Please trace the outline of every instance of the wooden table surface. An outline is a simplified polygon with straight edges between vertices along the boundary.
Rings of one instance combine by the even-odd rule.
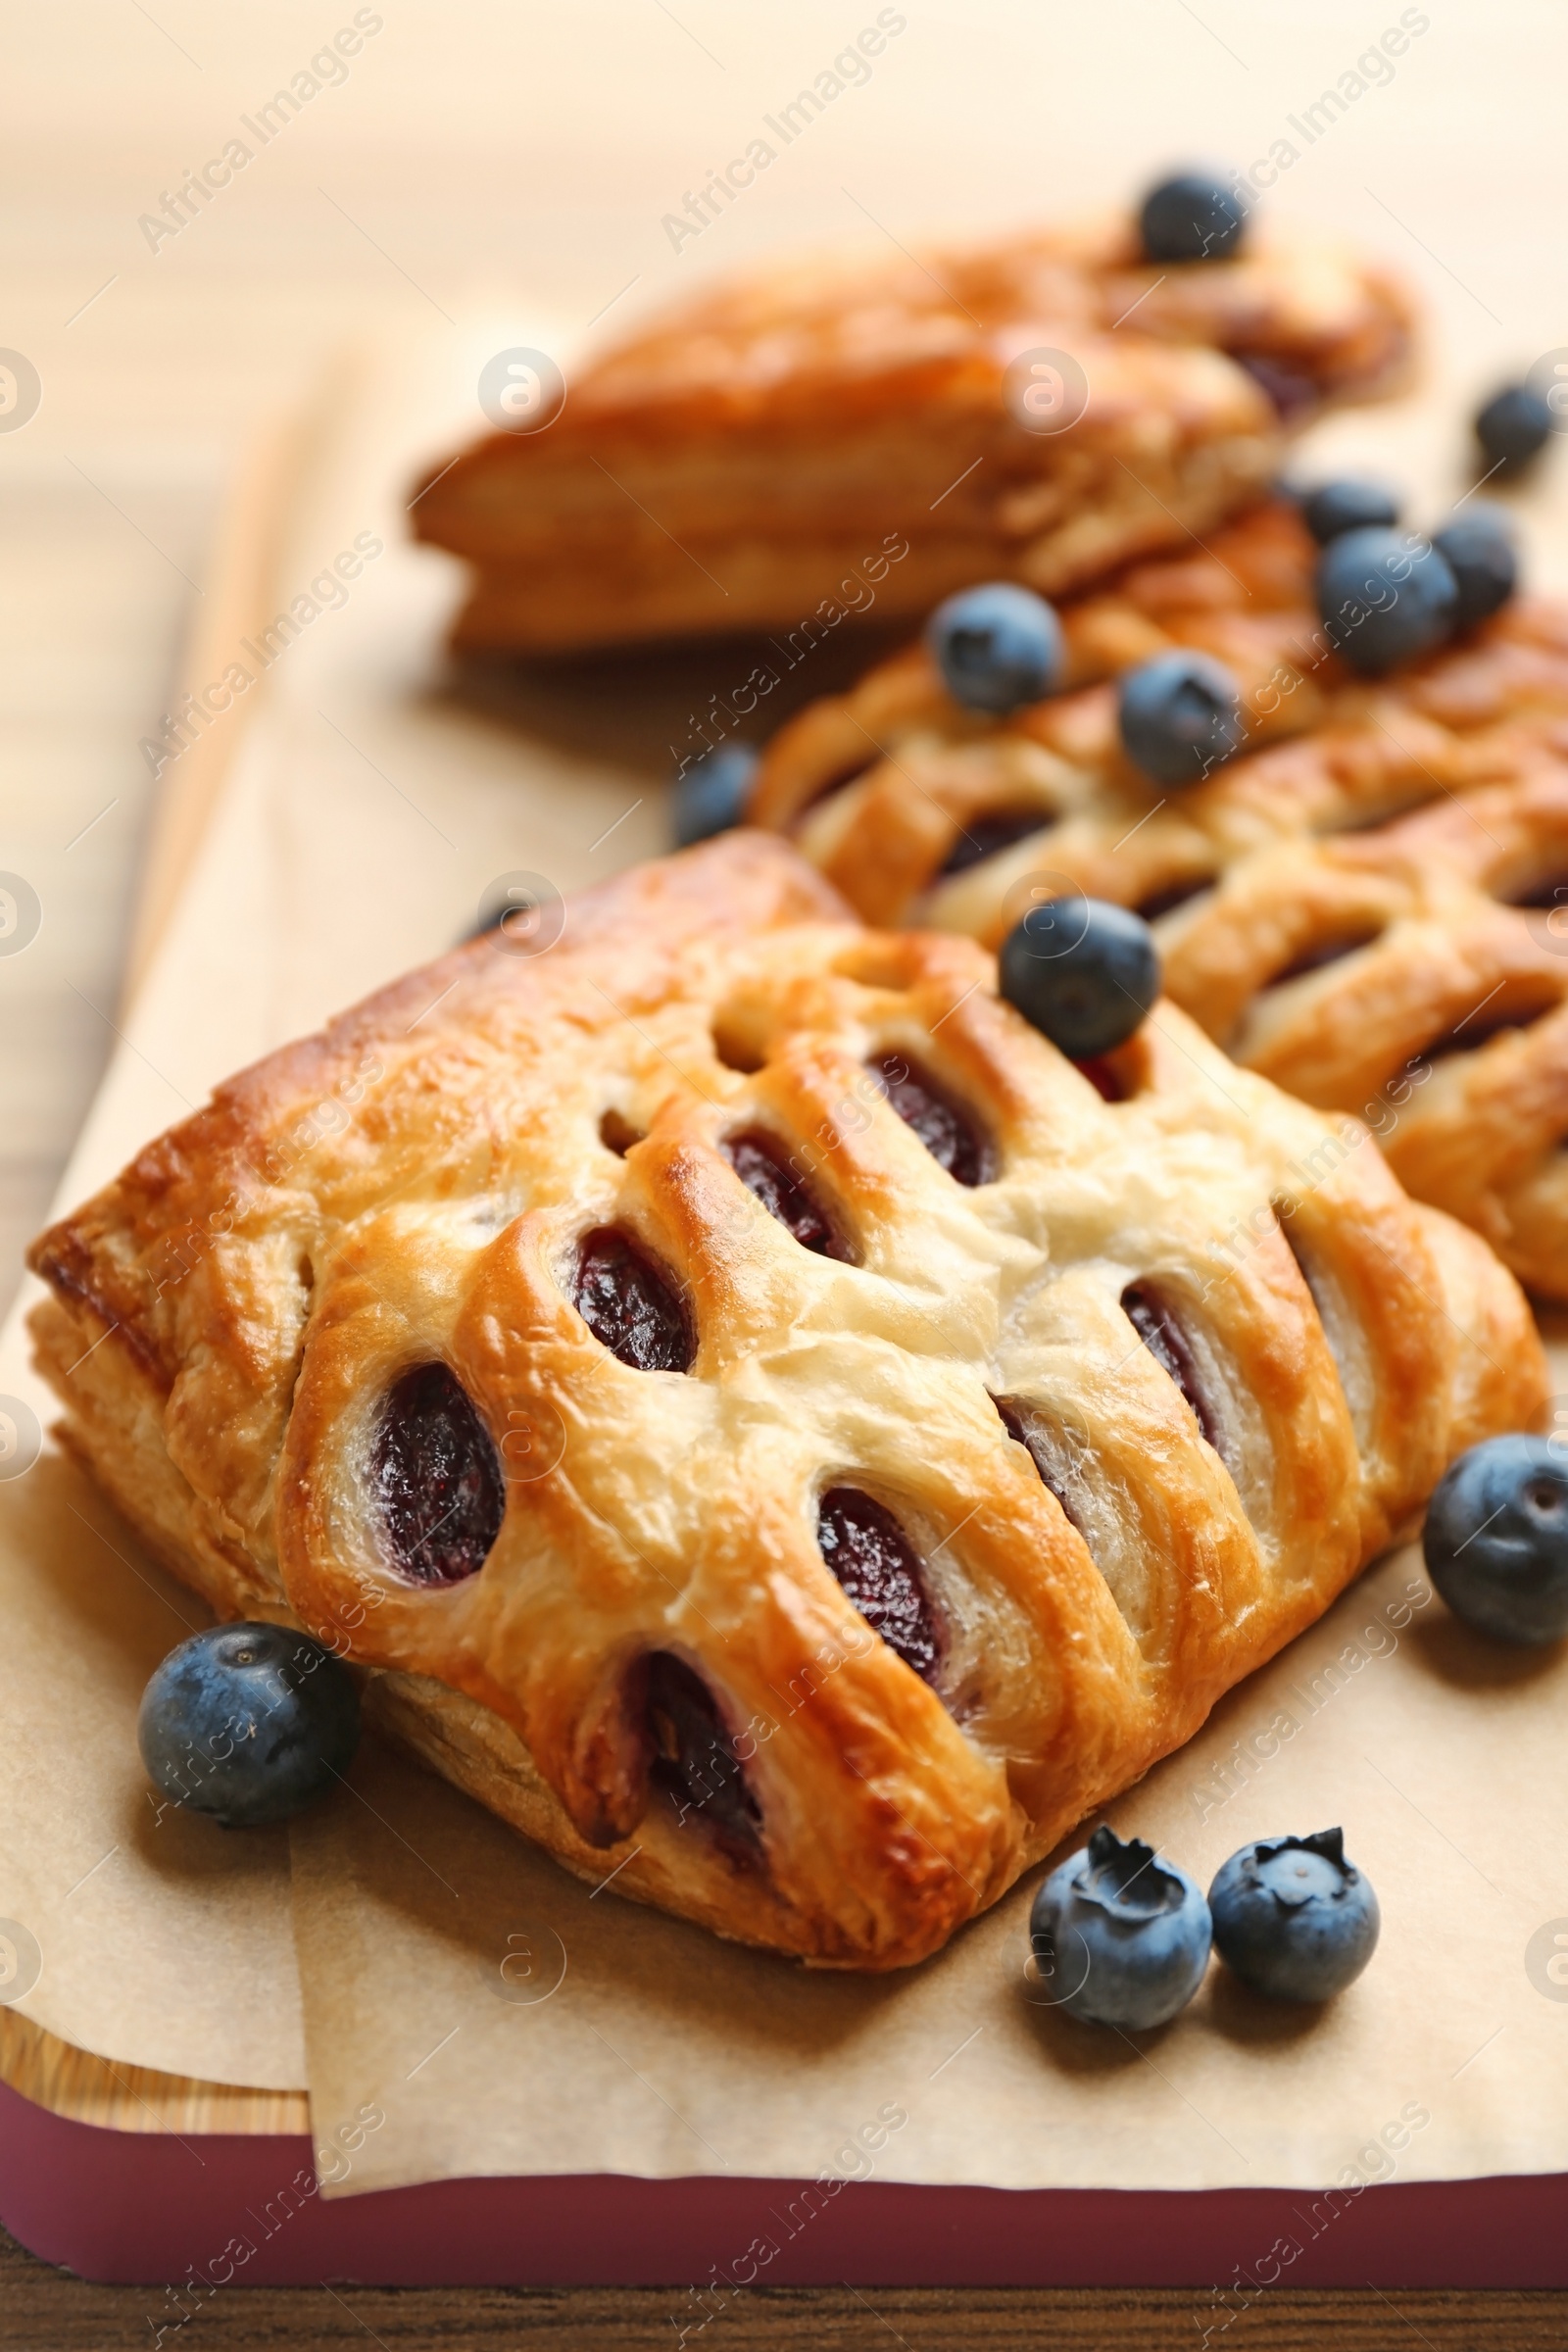
[[[740,2291],[704,2340],[704,2352],[856,2352],[894,2345],[911,2352],[1192,2352],[1202,2343],[1199,2296],[1193,2289],[936,2289],[827,2287]],[[678,2335],[678,2296],[666,2289],[393,2289],[348,2286],[234,2289],[193,2314],[190,2337],[166,2336],[183,2348],[220,2344],[226,2352],[309,2352],[374,2342],[397,2352],[501,2352],[526,2338],[560,2352],[669,2352]],[[1230,2352],[1310,2352],[1330,2340],[1338,2352],[1388,2352],[1425,2345],[1429,2352],[1561,2352],[1568,2343],[1568,2297],[1542,2293],[1482,2296],[1409,2289],[1267,2293],[1213,2343]],[[154,2288],[93,2286],[36,2264],[0,2237],[0,2326],[6,2342],[29,2352],[147,2352],[164,2300]]]
[[[1090,11],[1003,0],[909,4],[867,83],[848,89],[720,221],[675,246],[664,220],[878,14],[867,0],[578,0],[570,10],[491,0],[224,9],[208,0],[83,0],[10,20],[0,145],[1,345],[38,369],[42,405],[22,429],[0,433],[0,868],[27,877],[44,906],[40,935],[0,970],[0,1303],[8,1297],[110,1049],[156,785],[140,747],[182,683],[180,651],[205,594],[215,518],[237,459],[266,419],[299,397],[344,338],[433,317],[451,326],[454,381],[544,312],[576,327],[624,304],[607,323],[780,246],[951,234],[1116,201],[1160,166],[1208,155],[1248,164],[1282,139],[1298,149],[1268,201],[1277,213],[1337,226],[1397,260],[1418,280],[1464,399],[1568,340],[1554,232],[1568,173],[1557,119],[1568,25],[1555,0],[1517,0],[1509,12],[1404,10],[1422,23],[1387,78],[1354,71],[1397,7],[1327,0],[1303,17],[1263,0],[1126,0]],[[822,2290],[739,2297],[721,2323],[727,2342],[1177,2345],[1200,2333],[1193,2291],[973,2292]],[[671,2298],[660,2292],[454,2293],[237,2291],[202,2314],[204,2338],[231,2343],[499,2343],[532,2330],[565,2346],[667,2343]],[[1267,2295],[1241,2325],[1250,2345],[1295,2345],[1333,2328],[1346,2346],[1568,2345],[1568,2297]],[[148,2293],[83,2286],[8,2248],[0,2262],[0,2329],[30,2352],[148,2341]],[[172,235],[148,226],[186,175],[238,137],[252,152],[227,184]],[[1288,127],[1323,91],[1362,81],[1352,106],[1309,143]],[[320,84],[265,142],[241,125],[281,87]],[[344,72],[310,62],[355,22],[363,39]]]

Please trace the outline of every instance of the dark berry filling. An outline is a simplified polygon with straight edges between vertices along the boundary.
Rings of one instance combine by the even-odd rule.
[[[1167,885],[1150,894],[1135,909],[1144,921],[1152,924],[1181,906],[1188,903],[1212,887],[1212,876],[1187,878]]]
[[[693,1669],[669,1652],[655,1652],[646,1659],[648,1721],[653,1749],[651,1779],[671,1797],[681,1821],[698,1814],[721,1837],[750,1848],[757,1846],[760,1814],[710,1690]]]
[[[1134,1284],[1122,1293],[1121,1305],[1141,1340],[1189,1403],[1207,1442],[1219,1452],[1219,1431],[1210,1406],[1203,1394],[1194,1351],[1174,1313],[1155,1290],[1146,1284]]]
[[[1010,1438],[1027,1451],[1042,1482],[1057,1500],[1070,1523],[1077,1526],[1078,1521],[1059,1477],[1053,1470],[1042,1435],[1033,1412],[1014,1397],[995,1397],[991,1398]]]
[[[1045,828],[1052,821],[1046,813],[1036,810],[998,811],[973,817],[963,826],[940,870],[940,878],[957,874]]]
[[[912,1549],[894,1516],[865,1494],[845,1487],[829,1491],[820,1501],[817,1536],[823,1558],[851,1601],[877,1634],[919,1677],[931,1683],[940,1662],[941,1648],[936,1621]]]
[[[600,1139],[606,1148],[621,1157],[637,1143],[643,1139],[639,1131],[614,1107],[610,1107],[602,1116],[599,1128]]]
[[[492,1442],[466,1393],[446,1364],[429,1362],[403,1375],[385,1397],[372,1447],[371,1477],[384,1530],[401,1573],[422,1585],[451,1585],[478,1572],[494,1544],[504,1512],[504,1480]]]
[[[891,1053],[870,1064],[873,1074],[881,1080],[891,1106],[906,1121],[941,1166],[958,1182],[971,1188],[986,1180],[989,1154],[984,1141],[969,1116],[902,1056]]]
[[[777,1147],[767,1137],[754,1131],[728,1139],[721,1148],[739,1178],[802,1247],[826,1256],[847,1260],[850,1254],[801,1180],[783,1163]]]
[[[1079,1072],[1091,1082],[1104,1101],[1114,1103],[1128,1099],[1128,1090],[1119,1073],[1105,1056],[1092,1056],[1076,1063]]]
[[[593,1335],[624,1364],[642,1370],[688,1371],[695,1351],[682,1303],[657,1268],[625,1234],[608,1226],[586,1235],[580,1246],[572,1301]]]
[[[1306,948],[1285,967],[1271,977],[1267,985],[1271,987],[1282,986],[1314,971],[1325,968],[1371,944],[1381,936],[1383,925],[1375,924],[1333,936]]]
[[[1316,407],[1321,399],[1321,389],[1315,380],[1268,354],[1234,351],[1231,355],[1267,395],[1283,423],[1293,423]]]
[[[1554,872],[1527,882],[1516,891],[1500,893],[1504,903],[1523,908],[1542,909],[1554,909],[1568,903],[1568,873]]]
[[[1475,1051],[1507,1030],[1525,1028],[1555,1007],[1560,999],[1544,991],[1539,995],[1501,1010],[1482,1005],[1412,1057],[1405,1067],[1412,1070],[1451,1056]]]

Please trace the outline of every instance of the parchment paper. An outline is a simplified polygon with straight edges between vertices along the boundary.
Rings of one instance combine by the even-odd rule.
[[[804,1972],[580,1886],[444,1785],[368,1741],[345,1792],[293,1828],[294,1977],[279,1841],[231,1838],[167,1814],[155,1831],[131,1734],[141,1681],[197,1606],[149,1567],[102,1500],[50,1457],[0,1490],[0,1697],[24,1735],[0,1746],[9,1793],[0,1909],[32,1924],[45,1963],[25,2011],[85,2048],[213,2080],[310,2088],[328,2194],[477,2172],[583,2171],[1150,2186],[1298,2184],[1568,2168],[1568,1990],[1548,1971],[1568,1927],[1568,1660],[1507,1659],[1461,1635],[1428,1593],[1415,1552],[1391,1558],[1110,1814],[1202,1879],[1250,1837],[1340,1824],[1383,1900],[1384,1939],[1368,1975],[1322,2017],[1266,2008],[1216,1972],[1180,2021],[1137,2045],[1075,2025],[1024,1977],[1029,1882],[920,1971],[875,1982]],[[443,559],[402,547],[398,490],[432,448],[461,366],[444,346],[437,374],[407,351],[373,369],[299,526],[301,581],[367,528],[385,551],[279,662],[182,906],[62,1191],[74,1200],[226,1072],[470,928],[489,882],[520,867],[570,891],[663,846],[661,769],[703,674],[671,663],[447,682],[435,647],[458,582]],[[1409,417],[1334,424],[1337,455],[1395,464]],[[0,1389],[50,1409],[23,1369],[14,1325],[0,1340]]]
[[[317,2140],[345,2147],[338,2193],[462,2173],[565,2172],[867,2179],[1025,2185],[1324,2187],[1342,2180],[1568,2169],[1568,1991],[1544,1972],[1553,1921],[1568,1950],[1568,1658],[1506,1659],[1463,1635],[1431,1594],[1415,1550],[1383,1561],[1316,1629],[1224,1703],[1202,1736],[1109,1811],[1117,1831],[1147,1837],[1203,1883],[1248,1838],[1340,1824],[1383,1904],[1383,1939],[1363,1979],[1324,2012],[1280,2010],[1214,1966],[1193,2006],[1161,2034],[1131,2039],[1072,2021],[1025,1972],[1030,1880],[921,1969],[874,1981],[803,1971],[575,1884],[469,1802],[413,1766],[366,1753],[349,1795],[294,1825],[295,1895]]]

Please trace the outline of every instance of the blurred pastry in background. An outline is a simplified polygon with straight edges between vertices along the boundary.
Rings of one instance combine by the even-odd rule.
[[[1139,215],[948,251],[841,263],[819,257],[706,290],[602,353],[564,385],[564,401],[542,429],[500,431],[431,471],[412,502],[417,537],[466,559],[475,576],[454,633],[459,649],[542,653],[691,634],[792,630],[869,568],[879,617],[922,614],[954,589],[1002,577],[1058,596],[1138,557],[1185,545],[1253,500],[1280,466],[1284,437],[1333,405],[1403,387],[1412,354],[1412,299],[1393,275],[1344,246],[1262,232],[1224,183],[1188,173],[1152,191]]]

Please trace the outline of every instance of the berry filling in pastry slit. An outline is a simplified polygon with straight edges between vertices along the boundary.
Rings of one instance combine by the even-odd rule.
[[[819,1505],[817,1538],[822,1556],[851,1601],[890,1648],[925,1682],[932,1682],[940,1665],[942,1646],[936,1618],[911,1546],[892,1513],[861,1491],[838,1487],[824,1494]]]
[[[1226,1456],[1221,1420],[1202,1385],[1194,1348],[1175,1312],[1157,1291],[1148,1284],[1134,1283],[1123,1292],[1120,1304],[1146,1348],[1171,1379],[1195,1414],[1204,1438],[1223,1460]]]
[[[1042,1482],[1059,1504],[1068,1521],[1082,1534],[1086,1532],[1070,1498],[1066,1482],[1052,1461],[1039,1417],[1017,1398],[993,1396],[992,1401],[1010,1439],[1022,1446],[1028,1454]]]
[[[1023,840],[1048,829],[1053,820],[1048,812],[1038,808],[1024,810],[997,811],[971,817],[962,828],[939,870],[938,880],[958,874]]]
[[[829,1220],[796,1173],[783,1162],[782,1148],[759,1132],[751,1131],[728,1139],[721,1149],[742,1182],[802,1247],[827,1257],[848,1260],[851,1254]]]
[[[622,1362],[635,1369],[689,1372],[695,1351],[687,1317],[678,1297],[651,1261],[623,1232],[608,1226],[587,1234],[580,1244],[572,1296],[574,1304],[593,1335]]]
[[[493,1445],[466,1391],[445,1363],[427,1363],[403,1374],[385,1398],[372,1448],[371,1475],[385,1534],[399,1571],[416,1585],[453,1585],[478,1572],[495,1542],[504,1512],[504,1483]]]
[[[650,1780],[669,1796],[681,1824],[698,1814],[725,1843],[754,1852],[758,1844],[760,1815],[728,1731],[709,1688],[694,1670],[673,1653],[661,1651],[650,1654],[642,1664],[647,1680],[647,1720],[652,1745]]]
[[[891,1052],[870,1063],[871,1074],[880,1080],[891,1105],[918,1137],[937,1161],[958,1183],[974,1188],[989,1179],[991,1154],[988,1142],[969,1115],[901,1054]]]

